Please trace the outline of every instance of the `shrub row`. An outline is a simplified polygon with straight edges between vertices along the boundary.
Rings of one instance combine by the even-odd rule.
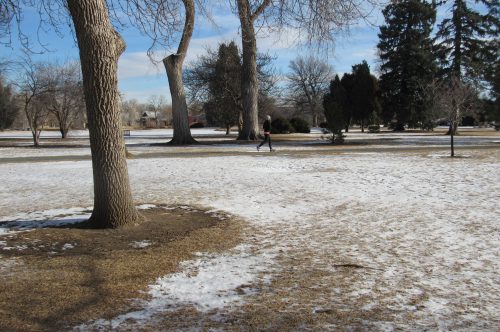
[[[299,117],[295,117],[289,120],[282,117],[278,117],[273,120],[271,124],[272,128],[272,133],[278,134],[297,133],[310,133],[310,127],[306,120]]]

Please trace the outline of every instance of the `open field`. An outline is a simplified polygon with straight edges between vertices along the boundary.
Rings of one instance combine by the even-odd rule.
[[[41,275],[40,269],[63,261],[69,266],[84,255],[98,255],[90,249],[83,230],[35,228],[41,225],[60,224],[62,220],[73,222],[86,218],[92,202],[92,177],[89,146],[84,131],[63,142],[52,132],[42,140],[43,148],[33,149],[26,133],[0,132],[0,283],[25,292],[25,298],[1,296],[0,321],[17,323],[0,329],[49,330],[54,327],[70,330],[270,330],[367,330],[374,331],[411,330],[498,331],[500,327],[500,134],[491,129],[462,128],[456,139],[458,158],[449,158],[448,138],[441,131],[373,134],[349,133],[344,147],[327,144],[321,134],[273,136],[277,153],[257,152],[254,144],[240,143],[208,129],[193,132],[202,144],[188,147],[172,147],[161,145],[168,141],[169,131],[132,131],[125,141],[134,158],[129,160],[129,170],[135,201],[139,204],[165,205],[168,211],[186,210],[184,222],[173,213],[169,225],[177,223],[177,237],[149,238],[147,229],[133,236],[129,234],[115,253],[109,243],[105,252],[118,262],[112,275],[99,273],[101,289],[89,287],[100,300],[76,314],[70,311],[79,300],[89,300],[79,287],[67,296],[72,300],[55,306],[41,297],[30,296],[28,277]],[[85,275],[68,271],[47,279],[57,290],[61,284],[82,284]],[[116,275],[130,275],[130,268],[140,275],[117,281]],[[31,306],[38,308],[38,313],[18,315]],[[172,255],[172,262],[155,263],[154,254],[166,260]],[[95,266],[112,266],[101,256]],[[115,295],[121,286],[131,298]],[[140,256],[153,257],[141,263]],[[40,250],[40,243],[51,249]]]

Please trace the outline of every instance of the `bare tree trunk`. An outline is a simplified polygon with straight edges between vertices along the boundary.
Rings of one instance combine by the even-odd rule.
[[[243,113],[242,109],[240,109],[238,117],[238,136],[240,136],[242,132],[243,126]]]
[[[254,140],[258,139],[259,128],[258,125],[258,99],[259,89],[257,71],[257,50],[255,29],[253,24],[255,20],[269,3],[267,0],[252,14],[250,5],[247,0],[237,0],[238,10],[241,25],[242,35],[243,60],[242,69],[242,93],[243,115],[243,126],[238,138],[240,140]]]
[[[32,129],[32,135],[33,139],[34,147],[39,147],[40,145],[40,137],[41,131],[39,131],[35,128],[36,129]]]
[[[125,151],[125,146],[121,128],[119,100],[117,84],[117,65],[119,57],[125,49],[124,41],[111,25],[105,0],[67,0],[68,7],[74,24],[79,47],[83,78],[83,82],[87,113],[93,169],[94,191],[94,209],[89,220],[94,227],[105,228],[114,228],[135,222],[139,219],[139,215],[133,203],[129,181]]]
[[[451,157],[454,157],[455,156],[454,149],[454,135],[452,130],[451,133],[450,137],[451,151]]]
[[[192,35],[194,27],[195,11],[194,0],[183,0],[185,11],[185,23],[180,43],[176,54],[172,54],[163,60],[164,65],[167,73],[172,102],[173,130],[173,138],[169,144],[180,145],[196,144],[196,140],[192,137],[189,125],[189,119],[186,98],[182,76],[182,67]]]
[[[196,143],[196,140],[192,137],[189,124],[188,112],[186,98],[182,78],[182,70],[183,58],[178,55],[173,55],[173,54],[162,60],[166,69],[168,79],[172,102],[173,132],[173,137],[170,144],[179,145],[187,145]]]
[[[63,139],[67,138],[67,136],[68,130],[63,128],[60,128],[61,138]]]

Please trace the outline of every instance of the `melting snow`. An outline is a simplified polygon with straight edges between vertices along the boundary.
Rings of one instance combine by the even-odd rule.
[[[261,153],[233,156],[143,159],[129,160],[129,172],[136,201],[173,205],[204,205],[212,208],[211,213],[228,213],[243,217],[260,231],[244,244],[222,255],[200,254],[196,259],[184,263],[178,273],[160,278],[149,289],[151,300],[143,303],[143,309],[108,321],[101,320],[79,328],[117,327],[130,318],[142,323],[152,319],[157,314],[186,304],[202,311],[216,310],[242,304],[253,295],[251,286],[238,293],[238,287],[270,282],[281,269],[279,257],[297,257],[306,254],[312,258],[298,268],[309,270],[320,269],[329,273],[329,281],[336,282],[342,266],[363,266],[369,270],[346,284],[328,288],[311,308],[328,309],[332,306],[356,305],[351,310],[372,310],[388,307],[394,314],[390,321],[372,322],[369,326],[378,330],[409,329],[405,313],[412,312],[412,326],[444,330],[452,326],[497,329],[500,304],[500,252],[500,212],[498,203],[500,196],[500,150],[467,150],[467,158],[445,159],[445,153],[395,152],[324,154],[319,150],[304,157],[294,156],[293,150],[277,146],[279,153],[272,155]],[[0,234],[12,228],[32,228],[44,225],[55,216],[68,212],[54,210],[61,206],[88,206],[92,204],[91,162],[38,162],[36,172],[29,163],[0,164]],[[66,218],[83,218],[88,209],[79,209]],[[417,144],[419,137],[413,135],[397,139],[409,139],[408,145]],[[32,211],[47,211],[19,214],[28,207]],[[246,146],[235,147],[246,152]],[[357,303],[361,298],[369,301]]]

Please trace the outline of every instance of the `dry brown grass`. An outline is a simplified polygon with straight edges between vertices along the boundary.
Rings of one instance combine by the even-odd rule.
[[[190,258],[195,251],[225,251],[240,242],[241,222],[223,220],[202,210],[177,208],[173,210],[157,208],[143,211],[146,220],[140,224],[117,230],[98,230],[79,228],[61,228],[41,229],[0,237],[7,245],[18,249],[2,250],[3,261],[16,262],[16,265],[0,267],[0,331],[51,331],[65,329],[94,319],[110,318],[133,309],[131,299],[147,297],[144,292],[157,278],[176,271],[180,262]],[[152,244],[144,248],[133,247],[134,241],[148,241]],[[64,244],[72,244],[74,248],[64,249]]]

